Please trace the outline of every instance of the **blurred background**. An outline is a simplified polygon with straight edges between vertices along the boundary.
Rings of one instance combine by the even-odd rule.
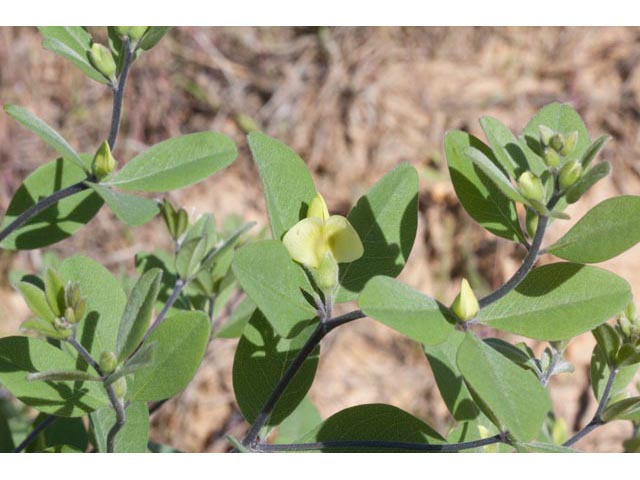
[[[228,169],[195,186],[169,195],[171,200],[194,214],[212,212],[220,219],[232,213],[265,226],[267,218],[258,175],[246,147],[245,131],[255,126],[291,146],[305,159],[332,212],[347,214],[352,204],[387,171],[402,161],[412,163],[420,174],[418,233],[408,265],[400,279],[449,305],[464,275],[482,293],[501,284],[519,266],[523,250],[489,234],[471,220],[458,203],[449,179],[441,141],[447,129],[463,129],[482,137],[478,117],[492,114],[518,133],[538,108],[553,101],[570,102],[583,116],[592,137],[605,133],[613,137],[601,155],[613,164],[613,174],[567,211],[573,220],[553,222],[548,241],[556,239],[593,205],[613,195],[640,194],[640,28],[321,28],[181,27],[173,29],[154,49],[140,57],[133,66],[126,93],[123,125],[115,155],[121,164],[154,143],[173,136],[201,130],[217,130],[232,136],[240,147],[240,158]],[[310,394],[324,418],[351,405],[380,402],[392,404],[419,416],[444,433],[450,420],[420,347],[372,320],[364,319],[347,325],[325,339],[319,371]],[[111,105],[110,90],[88,78],[68,61],[40,47],[41,36],[35,28],[0,28],[0,103],[19,103],[56,128],[79,151],[93,152],[108,133]],[[227,451],[226,432],[240,437],[247,427],[234,402],[231,373],[236,340],[214,340],[197,375],[187,390],[169,402],[153,417],[152,439],[186,451]],[[136,230],[128,229],[104,208],[90,224],[73,237],[47,249],[65,257],[80,253],[96,258],[114,272],[133,271],[134,254],[170,245],[163,225],[159,218]],[[42,142],[3,113],[0,117],[0,211],[4,212],[24,177],[55,154]],[[567,358],[576,366],[575,374],[555,376],[550,386],[557,413],[566,419],[569,429],[578,429],[591,418],[596,406],[588,382],[588,365],[594,342],[589,333],[570,342]],[[28,317],[26,305],[7,283],[9,270],[37,271],[42,265],[42,251],[14,253],[0,251],[0,336],[17,334],[20,322]],[[622,451],[621,441],[631,434],[630,424],[618,422],[599,429],[576,446],[589,451]],[[636,295],[640,293],[640,247],[600,265],[628,279]],[[105,38],[105,28],[92,28],[93,37]],[[545,345],[530,343],[539,354]]]

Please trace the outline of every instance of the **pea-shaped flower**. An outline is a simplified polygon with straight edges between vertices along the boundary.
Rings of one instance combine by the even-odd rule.
[[[318,193],[311,203],[306,218],[300,221],[289,230],[283,237],[283,242],[289,253],[294,260],[309,268],[318,269],[326,255],[330,254],[336,262],[341,263],[353,262],[363,255],[364,249],[358,234],[350,223],[345,217],[338,215],[330,215],[323,197]]]

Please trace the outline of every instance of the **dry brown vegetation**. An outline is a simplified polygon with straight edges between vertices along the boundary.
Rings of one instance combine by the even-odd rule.
[[[443,156],[442,139],[447,129],[462,128],[481,136],[478,117],[492,114],[517,131],[540,106],[553,101],[571,102],[584,117],[592,135],[607,133],[614,137],[601,155],[613,164],[614,174],[569,211],[574,220],[600,200],[617,194],[640,194],[640,29],[628,28],[176,28],[153,50],[139,59],[133,69],[126,98],[123,132],[115,154],[121,163],[147,146],[174,135],[212,128],[231,135],[240,146],[241,156],[230,169],[194,187],[169,195],[174,201],[196,212],[214,212],[219,218],[232,211],[264,225],[267,218],[257,174],[247,151],[243,129],[250,122],[293,147],[307,162],[332,211],[346,213],[354,201],[385,172],[403,160],[412,163],[420,173],[419,230],[409,265],[401,276],[404,281],[449,303],[463,274],[487,290],[500,284],[517,266],[523,252],[506,241],[494,238],[469,219],[456,200]],[[327,338],[321,365],[311,396],[325,417],[349,405],[383,401],[406,409],[445,431],[449,420],[420,347],[367,318],[347,326]],[[82,151],[93,151],[107,133],[111,104],[108,89],[90,80],[68,62],[40,48],[40,35],[32,28],[0,28],[0,101],[23,105],[59,129],[72,144]],[[234,403],[230,377],[235,341],[215,340],[193,384],[154,417],[152,438],[188,451],[225,451],[224,432],[241,435],[246,426]],[[105,209],[82,232],[52,248],[63,257],[82,252],[104,262],[112,271],[131,270],[134,253],[168,245],[159,220],[133,232],[120,224]],[[4,115],[0,117],[0,211],[4,211],[23,177],[54,154],[35,137]],[[568,357],[576,366],[576,374],[554,378],[551,389],[558,411],[572,428],[587,422],[596,406],[588,392],[587,366],[594,340],[586,334],[570,343]],[[0,290],[0,335],[12,334],[27,314],[24,303],[4,282]],[[622,440],[630,433],[628,425],[612,424],[586,438],[577,447],[592,451],[620,451]],[[638,247],[603,265],[628,279],[637,295],[640,291],[640,251]],[[1,253],[0,279],[11,269],[35,270],[41,263],[39,252]],[[572,222],[554,222],[550,237],[557,238]]]

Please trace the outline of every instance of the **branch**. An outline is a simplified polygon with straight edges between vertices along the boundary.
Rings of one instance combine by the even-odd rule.
[[[186,287],[188,283],[180,278],[177,278],[172,292],[169,298],[156,318],[154,322],[145,334],[138,348],[146,341],[151,334],[164,320],[170,309],[174,305],[182,291]]]
[[[55,422],[59,417],[49,415],[31,431],[27,437],[16,447],[12,451],[12,453],[20,453],[26,448],[35,440],[38,435]]]
[[[126,83],[133,57],[133,51],[129,39],[125,37],[124,46],[125,56],[120,76],[117,85],[112,87],[113,95],[112,117],[110,131],[108,141],[109,147],[113,152],[120,126],[123,102]]]
[[[618,373],[618,369],[614,368],[610,373],[609,377],[596,411],[590,422],[581,430],[563,444],[566,447],[570,447],[598,427],[606,423],[602,420],[601,415],[605,408],[609,398],[613,384]]]
[[[267,422],[277,403],[305,361],[311,354],[321,341],[331,330],[351,321],[364,317],[364,314],[359,310],[351,312],[325,321],[321,321],[288,367],[284,374],[268,398],[258,415],[257,415],[251,428],[243,440],[243,445],[253,447],[257,445],[257,439],[260,431]]]
[[[338,441],[330,441],[296,444],[256,444],[252,450],[258,452],[292,452],[316,450],[320,450],[326,448],[382,448],[440,453],[455,452],[466,450],[499,443],[508,443],[505,439],[503,434],[498,434],[489,438],[453,444],[434,444],[381,441],[360,441],[356,440]]]

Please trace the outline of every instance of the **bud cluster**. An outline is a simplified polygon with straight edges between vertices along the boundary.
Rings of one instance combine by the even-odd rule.
[[[161,206],[161,213],[170,234],[177,243],[187,230],[189,223],[189,218],[187,212],[182,208],[176,210],[172,204],[165,198]]]
[[[635,304],[632,302],[627,305],[624,311],[619,314],[616,320],[616,327],[623,339],[632,344],[640,343],[640,318],[636,309]]]
[[[543,125],[539,125],[539,136],[540,142],[543,148],[543,157],[547,166],[555,172],[559,169],[558,178],[558,184],[561,191],[564,191],[576,183],[583,176],[583,166],[579,160],[566,161],[566,157],[575,151],[578,139],[578,131],[572,132],[566,136]]]

